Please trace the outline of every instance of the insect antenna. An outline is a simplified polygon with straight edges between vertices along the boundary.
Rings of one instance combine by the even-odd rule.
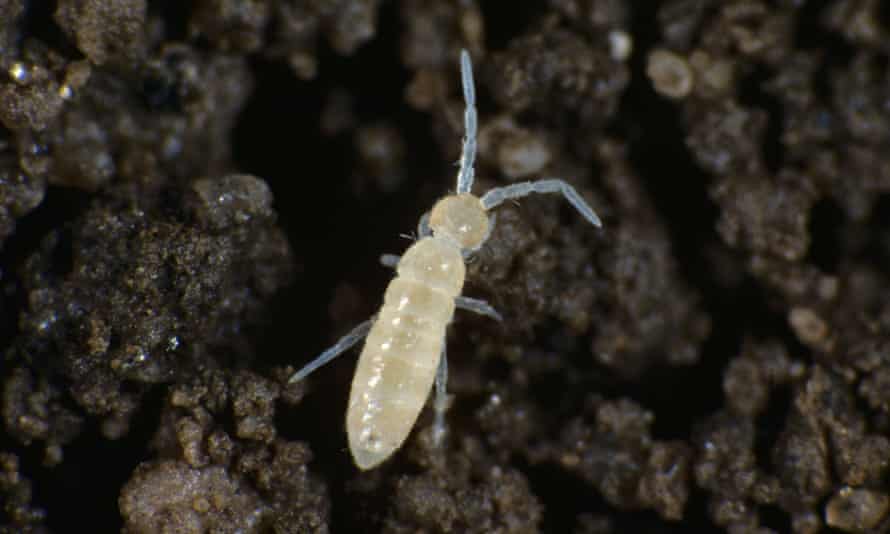
[[[475,103],[475,89],[470,56],[465,48],[461,52],[461,71],[462,85],[465,103],[464,122],[465,133],[460,161],[460,167],[457,179],[457,193],[467,193],[471,190],[474,179],[474,166],[477,144],[477,113]]]

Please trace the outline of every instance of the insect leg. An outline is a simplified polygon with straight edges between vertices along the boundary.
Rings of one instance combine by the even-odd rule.
[[[461,52],[461,71],[462,85],[465,103],[464,123],[465,131],[460,162],[460,167],[457,180],[457,194],[470,192],[474,179],[474,162],[476,154],[477,120],[477,113],[475,105],[475,90],[470,55],[464,48]]]
[[[532,193],[561,193],[565,198],[584,218],[597,227],[601,227],[601,221],[594,211],[571,185],[559,179],[544,179],[532,182],[521,182],[493,189],[484,194],[481,199],[483,206],[487,210],[497,206],[509,199],[515,199],[527,196]]]
[[[463,296],[458,296],[455,300],[456,307],[465,310],[489,317],[499,322],[503,320],[502,316],[486,301]]]
[[[419,219],[417,231],[419,239],[433,235],[429,225],[430,212],[426,212]],[[383,266],[393,268],[397,267],[400,256],[391,254],[384,254],[380,256],[380,261]]]
[[[432,231],[430,228],[429,223],[430,213],[426,212],[420,217],[417,230],[419,239],[432,235]]]
[[[447,392],[447,383],[448,371],[446,347],[443,343],[441,358],[437,370],[435,381],[435,395],[433,407],[434,411],[433,436],[434,443],[438,446],[441,442],[446,431],[445,414],[449,407],[449,400]]]
[[[382,254],[380,257],[380,262],[383,266],[391,268],[396,268],[399,262],[401,257],[399,255],[391,254]]]
[[[361,323],[339,340],[332,346],[291,376],[287,383],[298,382],[320,367],[324,365],[351,348],[366,337],[374,323],[375,317]]]

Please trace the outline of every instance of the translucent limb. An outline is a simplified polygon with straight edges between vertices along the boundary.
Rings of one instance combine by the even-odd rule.
[[[429,225],[430,213],[426,211],[420,218],[418,222],[418,226],[417,230],[419,239],[433,235]]]
[[[532,193],[561,193],[570,204],[586,219],[592,224],[598,227],[602,226],[601,221],[594,211],[571,185],[559,179],[545,179],[532,182],[521,182],[493,189],[487,192],[481,199],[483,206],[487,210],[497,206],[509,199],[515,199],[527,196]]]
[[[460,162],[460,167],[457,180],[457,194],[470,192],[474,179],[474,162],[476,154],[477,128],[477,113],[475,105],[475,91],[471,60],[468,51],[463,49],[460,56],[461,64],[461,74],[465,105],[464,121],[465,131]]]
[[[503,318],[490,304],[483,300],[463,296],[459,296],[455,298],[456,307],[458,308],[489,317],[499,322],[502,322]]]
[[[445,416],[450,404],[449,397],[447,393],[447,380],[448,374],[447,355],[444,343],[435,381],[434,415],[433,432],[433,440],[436,447],[440,444],[446,432],[446,427]]]
[[[380,263],[385,267],[396,268],[400,260],[400,256],[393,254],[382,254],[380,257]]]
[[[332,346],[291,376],[287,383],[294,383],[303,379],[311,373],[351,348],[366,337],[374,323],[375,317],[361,323],[339,340]]]

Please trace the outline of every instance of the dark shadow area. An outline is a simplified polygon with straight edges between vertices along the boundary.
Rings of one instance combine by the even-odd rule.
[[[811,212],[810,227],[810,235],[817,237],[810,243],[808,254],[809,263],[813,264],[822,272],[828,275],[836,274],[846,248],[842,242],[844,238],[844,227],[845,217],[843,212],[836,202],[826,199],[817,203]],[[880,214],[880,209],[875,211]]]
[[[26,308],[27,298],[19,276],[29,256],[37,251],[44,239],[57,229],[60,241],[54,252],[58,255],[53,265],[53,273],[62,276],[70,272],[71,264],[70,232],[64,227],[87,210],[90,202],[90,194],[80,190],[51,186],[47,190],[44,200],[35,210],[21,218],[16,225],[16,230],[6,241],[0,251],[0,298],[3,302],[0,306],[0,355],[4,352],[12,342],[18,329],[18,311]]]
[[[84,525],[86,521],[95,532],[117,532],[122,526],[117,504],[121,489],[138,465],[152,457],[147,447],[158,427],[162,400],[166,393],[157,388],[146,395],[138,412],[134,415],[129,432],[122,439],[110,440],[102,436],[100,428],[95,420],[88,421],[82,434],[73,442],[64,447],[64,460],[59,466],[48,468],[42,466],[41,458],[33,447],[29,448],[26,457],[27,472],[32,478],[35,503],[52,503],[47,524],[54,532],[70,532],[73,525]]]

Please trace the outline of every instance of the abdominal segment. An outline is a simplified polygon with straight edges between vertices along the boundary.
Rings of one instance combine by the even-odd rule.
[[[347,415],[347,429],[351,451],[357,465],[363,469],[374,467],[402,445],[423,407],[434,382],[441,355],[446,327],[454,310],[453,297],[412,280],[397,277],[390,284],[380,313],[367,338],[354,376]]]

